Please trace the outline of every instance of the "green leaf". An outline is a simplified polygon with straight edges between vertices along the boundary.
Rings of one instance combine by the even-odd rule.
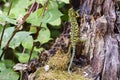
[[[4,71],[6,68],[5,63],[0,61],[0,71]]]
[[[24,53],[24,54],[17,53],[19,54],[17,54],[18,56],[18,60],[22,63],[27,63],[29,59],[29,54]]]
[[[48,0],[36,0],[36,2],[40,3],[40,4],[44,5]]]
[[[22,53],[17,53],[18,59],[21,63],[28,63],[29,57],[30,57],[29,53],[26,53],[22,54],[24,53],[20,54]],[[38,52],[33,52],[31,59],[34,58],[38,58]]]
[[[44,17],[41,22],[46,23],[52,22],[55,21],[55,20],[60,18],[63,14],[57,9],[50,9],[48,10],[47,10]]]
[[[3,28],[2,24],[1,26],[0,24],[0,34]]]
[[[16,23],[17,21],[13,19],[8,17],[7,15],[3,14],[0,16],[0,23],[7,21],[9,23],[16,25]]]
[[[27,49],[31,49],[33,45],[33,40],[32,36],[28,36],[27,38],[22,41],[22,43],[23,47]]]
[[[2,42],[1,49],[6,45],[9,39],[13,32],[15,28],[13,27],[8,27],[10,28],[6,28],[5,31]],[[1,34],[0,33],[0,35],[1,35]]]
[[[58,21],[57,25],[59,25],[61,23],[61,20],[60,19],[61,16],[64,15],[57,8],[49,9],[46,11],[45,15],[42,20],[42,9],[39,9],[33,13],[31,13],[31,15],[28,18],[27,20],[28,23],[31,23],[32,25],[34,25],[34,26],[40,26],[41,21],[43,24],[49,23],[54,25],[54,21],[56,21],[57,22]],[[58,20],[56,21],[56,20]],[[53,22],[53,23],[52,23]]]
[[[18,19],[17,18],[20,16],[24,16],[26,12],[25,9],[29,8],[28,7],[28,2],[24,0],[15,0],[13,1],[14,5],[10,12],[10,17]]]
[[[35,59],[38,58],[38,52],[36,51],[34,51],[32,55],[31,59]]]
[[[16,35],[15,35],[10,43],[9,47],[13,48],[13,49],[20,45],[23,40],[31,34],[30,32],[20,31],[21,32],[17,32]],[[10,27],[6,29],[4,34],[1,48],[5,47],[5,46],[12,35],[13,31],[14,31],[14,27]]]
[[[31,14],[27,19],[26,21],[29,23],[30,23],[35,26],[40,26],[40,22],[42,18],[41,16],[42,14],[42,9],[39,9],[33,13],[31,13]]]
[[[58,4],[56,0],[50,0],[49,2],[48,9],[53,9],[58,8]]]
[[[61,23],[61,19],[59,18],[51,22],[48,23],[54,26],[59,26]]]
[[[46,27],[47,28],[42,28],[39,33],[39,35],[37,41],[38,41],[42,44],[46,43],[47,42],[51,39],[50,36],[50,32],[48,28]]]
[[[1,72],[0,73],[0,80],[18,80],[19,76],[18,74],[11,69],[6,69]]]
[[[21,32],[17,32],[15,36],[13,38],[9,46],[10,47],[14,49],[22,43],[22,41],[26,39],[26,37],[30,36],[31,33],[30,32],[20,31]]]
[[[38,52],[42,52],[44,49],[45,51],[45,49],[41,47],[42,48],[36,48],[35,46],[34,51]]]
[[[14,68],[12,67],[16,64],[11,60],[4,60],[4,62],[6,66],[6,68]]]
[[[69,4],[69,0],[60,0],[60,1],[65,3],[68,4]]]
[[[37,27],[35,26],[30,26],[30,30],[29,31],[33,33],[36,33],[37,31]]]

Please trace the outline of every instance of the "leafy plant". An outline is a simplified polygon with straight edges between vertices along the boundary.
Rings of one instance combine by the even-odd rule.
[[[0,56],[0,79],[3,80],[18,80],[19,76],[16,72],[14,72],[12,68],[15,64],[12,59],[8,60],[4,58],[6,53],[6,50],[10,48],[12,48],[13,51],[20,63],[27,63],[30,58],[38,58],[38,53],[45,49],[42,46],[40,46],[49,42],[49,40],[52,40],[51,33],[51,29],[50,31],[49,25],[54,28],[61,25],[62,20],[61,17],[61,16],[65,15],[60,11],[60,8],[63,8],[65,4],[69,4],[69,0],[35,0],[27,0],[29,1],[21,0],[1,0],[0,3],[0,4],[3,3],[2,8],[0,8]],[[33,44],[36,42],[38,42],[40,43],[39,47]],[[53,30],[53,32],[59,34],[58,32]],[[16,48],[20,48],[22,50],[17,50]],[[35,37],[31,34],[33,34],[37,37]],[[7,55],[10,56],[11,54]],[[10,76],[13,75],[15,76]],[[33,56],[32,54],[33,52]],[[11,65],[8,65],[9,64]]]

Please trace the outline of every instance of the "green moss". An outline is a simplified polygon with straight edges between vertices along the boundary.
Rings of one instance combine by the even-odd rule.
[[[83,76],[79,74],[73,73],[70,75],[67,71],[57,70],[52,70],[52,69],[47,72],[43,69],[45,68],[40,68],[36,71],[35,75],[36,75],[34,80],[91,80],[89,79],[88,79]]]
[[[69,74],[67,70],[68,66],[68,64],[70,61],[70,55],[68,52],[67,54],[63,52],[65,51],[62,50],[58,50],[54,56],[49,59],[49,60],[46,64],[50,66],[50,69],[47,71],[45,71],[44,67],[38,68],[36,72],[33,74],[34,78],[34,79],[31,80],[91,80],[86,78],[85,78],[82,73],[83,73],[83,69],[79,68],[74,66],[72,70],[75,71],[70,74]]]
[[[63,70],[67,69],[69,61],[70,61],[70,55],[63,52],[65,51],[61,50],[58,50],[54,56],[50,58],[47,64],[53,69],[62,70]]]

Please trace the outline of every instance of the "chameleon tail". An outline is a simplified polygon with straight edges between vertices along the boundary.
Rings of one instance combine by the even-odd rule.
[[[68,67],[68,71],[71,75],[70,67],[71,69],[72,64],[75,54],[75,46],[73,46],[72,49],[72,55],[69,66]]]

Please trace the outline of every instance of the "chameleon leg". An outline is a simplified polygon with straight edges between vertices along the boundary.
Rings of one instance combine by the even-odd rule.
[[[75,46],[73,46],[72,49],[72,55],[69,66],[68,67],[68,71],[71,75],[70,67],[71,69],[72,64],[75,54]]]

